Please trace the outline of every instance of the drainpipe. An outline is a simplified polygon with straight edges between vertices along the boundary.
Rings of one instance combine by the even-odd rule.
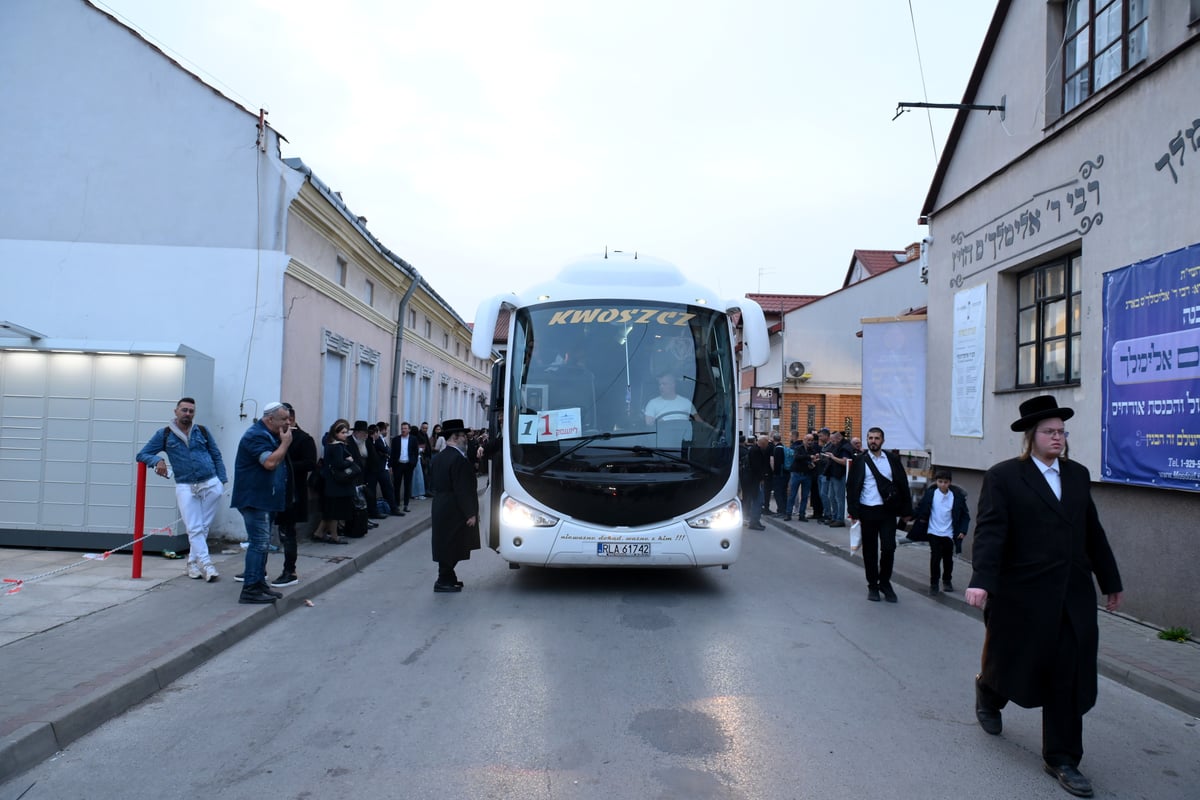
[[[397,320],[397,330],[395,336],[395,342],[391,388],[389,423],[391,435],[399,435],[399,389],[403,366],[402,355],[402,346],[405,316],[408,304],[420,280],[420,276],[414,270],[411,274],[411,282],[406,292],[399,302]]]

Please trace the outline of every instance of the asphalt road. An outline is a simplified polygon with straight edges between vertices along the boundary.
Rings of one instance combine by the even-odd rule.
[[[983,631],[978,620],[901,588],[899,604],[867,603],[861,570],[776,530],[750,533],[741,561],[728,571],[513,571],[488,550],[460,567],[463,594],[435,594],[426,533],[300,609],[211,660],[155,697],[73,744],[69,749],[0,788],[0,800],[180,797],[247,798],[619,798],[757,800],[780,798],[1068,798],[1040,766],[1040,712],[1008,708],[1003,737],[985,735],[974,721],[972,687]],[[1084,770],[1102,797],[1192,800],[1200,795],[1200,736],[1196,720],[1102,678],[1099,705],[1086,717]]]

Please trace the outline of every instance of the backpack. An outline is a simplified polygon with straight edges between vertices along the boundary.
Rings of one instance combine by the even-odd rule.
[[[795,456],[795,447],[793,446],[785,449],[783,464],[784,470],[790,471],[794,462]]]

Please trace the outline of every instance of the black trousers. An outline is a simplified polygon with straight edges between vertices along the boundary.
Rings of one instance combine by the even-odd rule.
[[[282,572],[286,574],[294,574],[296,570],[297,550],[296,523],[288,516],[278,519],[279,538],[284,557],[284,562]]]
[[[930,579],[931,585],[937,585],[940,580],[946,583],[951,582],[952,578],[954,555],[954,538],[930,535],[929,539],[930,557]]]
[[[1082,731],[1082,715],[1078,702],[1078,688],[1079,650],[1070,622],[1064,617],[1061,622],[1052,670],[1046,677],[1047,687],[1045,693],[1046,700],[1042,707],[1043,758],[1046,763],[1055,766],[1070,765],[1077,768],[1083,756]],[[980,682],[981,695],[986,704],[999,711],[1006,705],[1007,699]]]
[[[407,510],[412,497],[413,469],[420,466],[412,462],[407,463],[395,463],[393,473],[393,478],[395,501],[403,505],[403,510]]]
[[[861,544],[866,578],[869,588],[877,589],[881,586],[890,586],[890,579],[893,571],[896,542],[897,517],[884,510],[883,506],[860,506]]]
[[[455,569],[458,559],[444,561],[438,562],[438,574],[437,583],[442,584],[454,584],[457,580]]]

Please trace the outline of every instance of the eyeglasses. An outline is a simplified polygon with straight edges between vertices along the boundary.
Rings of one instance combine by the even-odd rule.
[[[1037,433],[1045,435],[1051,438],[1058,438],[1065,439],[1069,438],[1069,432],[1061,428],[1059,429],[1039,429]]]

